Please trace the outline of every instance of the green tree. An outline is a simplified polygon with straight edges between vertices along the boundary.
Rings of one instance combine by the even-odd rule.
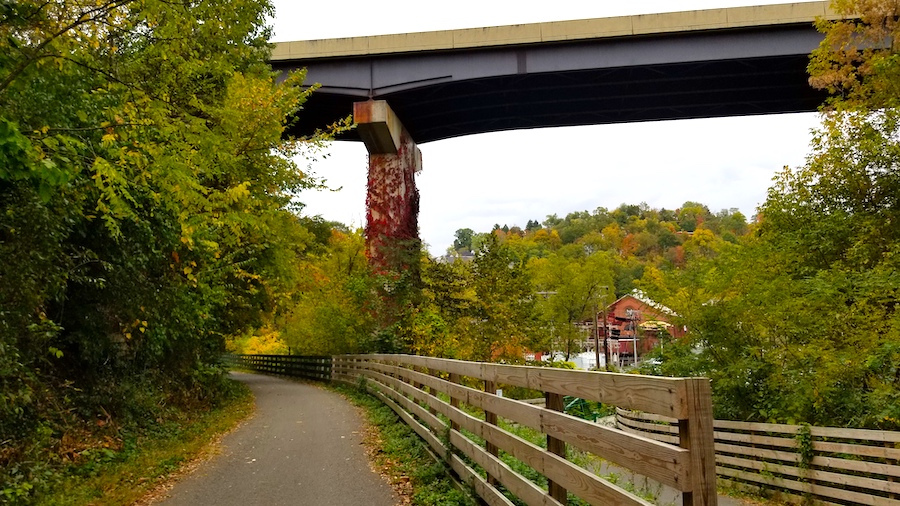
[[[539,305],[546,328],[551,328],[555,343],[548,343],[554,350],[563,352],[567,361],[571,356],[580,352],[580,342],[585,336],[577,329],[576,324],[591,320],[596,309],[612,302],[614,295],[614,260],[610,252],[597,252],[586,256],[583,249],[575,245],[569,245],[547,258],[535,259],[528,263],[537,292],[547,294],[539,300]]]
[[[534,318],[535,294],[529,277],[523,265],[517,261],[508,247],[501,243],[493,233],[475,253],[472,287],[476,297],[473,308],[469,338],[473,344],[472,359],[490,361],[501,359],[513,362],[521,362],[524,358],[524,350],[533,346],[537,334]]]
[[[473,287],[474,268],[472,263],[457,261],[450,263],[436,262],[426,258],[422,265],[423,294],[422,302],[416,311],[412,352],[421,355],[463,359],[473,357],[473,343],[466,338],[472,334],[469,329],[473,322],[474,311],[477,306],[476,293]]]
[[[676,211],[677,217],[677,222],[681,230],[692,232],[710,218],[711,214],[707,206],[697,202],[687,201],[682,205],[680,209]]]
[[[453,250],[457,252],[463,251],[467,252],[472,250],[472,242],[474,234],[473,230],[469,228],[465,228],[459,229],[455,232],[455,239],[453,245]]]
[[[761,210],[761,222],[755,234],[740,241],[738,246],[716,244],[707,238],[695,245],[688,267],[679,273],[682,288],[668,302],[686,317],[702,361],[692,361],[684,352],[673,360],[712,377],[717,415],[729,418],[894,429],[900,428],[900,316],[898,312],[900,240],[898,196],[900,192],[900,113],[896,110],[900,69],[897,2],[837,1],[834,6],[848,18],[819,24],[827,37],[811,57],[810,83],[831,92],[806,165],[779,173]]]
[[[67,417],[93,418],[101,409],[120,421],[156,418],[145,406],[137,406],[127,389],[137,384],[145,393],[183,388],[181,399],[213,399],[222,372],[215,367],[226,337],[263,324],[289,297],[299,275],[296,260],[313,238],[289,209],[293,194],[312,183],[291,160],[301,144],[282,139],[285,119],[296,113],[311,91],[303,91],[301,73],[278,85],[266,61],[269,51],[264,20],[273,10],[267,1],[247,0],[184,3],[148,0],[38,2],[26,0],[0,5],[0,305],[0,439],[22,448],[71,422]],[[0,462],[0,480],[19,492],[30,481],[27,467]],[[303,141],[313,147],[328,138],[325,134]],[[31,454],[29,462],[48,462]]]
[[[349,233],[333,230],[326,246],[321,253],[310,255],[300,264],[306,274],[296,288],[294,299],[276,323],[284,343],[297,353],[308,355],[332,355],[373,351],[373,340],[377,330],[378,313],[383,309],[375,296],[378,280],[370,271],[365,252],[365,241],[360,230]]]

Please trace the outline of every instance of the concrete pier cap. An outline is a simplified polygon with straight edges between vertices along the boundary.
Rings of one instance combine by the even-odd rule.
[[[401,147],[401,135],[403,127],[399,119],[385,100],[369,100],[364,102],[357,102],[353,104],[353,115],[359,134],[365,145],[369,154],[396,154]]]

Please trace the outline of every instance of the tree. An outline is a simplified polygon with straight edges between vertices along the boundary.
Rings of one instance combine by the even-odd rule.
[[[689,201],[684,203],[680,209],[676,211],[678,224],[681,229],[688,232],[692,232],[710,218],[711,214],[707,206],[696,202]]]
[[[474,343],[467,338],[473,334],[469,330],[473,323],[473,313],[477,306],[476,295],[473,285],[473,266],[470,262],[457,261],[450,263],[441,263],[425,259],[423,263],[423,301],[416,311],[414,326],[413,353],[429,356],[466,359],[474,355]]]
[[[694,233],[693,258],[680,274],[683,286],[691,286],[666,302],[685,316],[702,359],[694,362],[684,353],[676,363],[692,365],[712,378],[717,416],[740,419],[893,429],[900,428],[900,314],[896,309],[900,300],[900,229],[896,225],[900,219],[900,114],[897,109],[900,62],[897,37],[900,6],[896,2],[836,1],[835,6],[847,19],[818,23],[827,36],[810,60],[810,83],[833,93],[823,108],[821,127],[816,131],[806,165],[779,173],[760,211],[761,221],[756,232],[736,245],[719,245]]]
[[[810,85],[828,91],[830,96],[827,102],[827,110],[835,112],[868,112],[897,107],[900,96],[900,66],[897,61],[897,56],[900,51],[900,22],[898,18],[900,7],[896,1],[870,0],[834,0],[831,7],[844,18],[837,20],[819,20],[816,27],[826,36],[817,49],[813,51],[809,65]]]
[[[313,239],[291,211],[290,202],[296,191],[312,183],[291,160],[302,144],[282,138],[286,118],[297,112],[311,91],[302,89],[302,73],[278,84],[266,62],[269,50],[264,19],[273,13],[270,3],[260,0],[189,2],[134,0],[36,2],[25,0],[0,5],[0,259],[0,431],[3,440],[29,448],[27,441],[66,424],[65,416],[93,417],[101,408],[118,420],[128,420],[133,406],[129,388],[152,392],[184,388],[183,399],[213,399],[222,374],[216,366],[226,336],[243,333],[261,325],[281,308],[298,276],[296,259]],[[28,476],[3,474],[24,467],[0,464],[0,482],[18,484]],[[322,143],[327,133],[303,141],[308,147]]]
[[[554,335],[553,351],[563,351],[566,360],[581,351],[577,346],[584,337],[574,325],[593,318],[595,308],[611,303],[614,296],[614,260],[609,252],[597,252],[586,256],[582,249],[574,245],[569,245],[547,258],[533,260],[528,265],[538,292],[547,293],[546,297],[539,299],[539,306],[546,323],[545,327],[551,327]]]
[[[458,229],[455,233],[455,239],[453,245],[454,252],[465,251],[467,252],[472,250],[472,240],[474,235],[474,231],[468,227],[463,229]]]
[[[332,230],[327,246],[321,253],[310,255],[300,264],[306,274],[295,289],[296,294],[293,301],[275,323],[281,332],[281,340],[293,350],[302,355],[327,355],[368,352],[373,350],[373,338],[378,328],[378,313],[383,309],[378,298],[373,296],[377,291],[378,279],[370,271],[365,252],[365,241],[360,229],[349,233]]]
[[[534,291],[524,266],[516,261],[508,247],[502,244],[496,236],[491,235],[475,253],[472,287],[476,297],[471,320],[470,338],[473,344],[473,359],[487,361],[502,359],[513,362],[521,362],[524,358],[524,349],[532,347],[536,334],[534,315]]]

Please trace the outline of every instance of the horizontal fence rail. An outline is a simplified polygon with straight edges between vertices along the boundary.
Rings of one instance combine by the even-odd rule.
[[[648,501],[604,479],[567,458],[567,450],[592,455],[681,491],[684,505],[716,505],[711,399],[708,379],[669,378],[482,363],[403,355],[334,356],[332,379],[362,385],[397,412],[489,506],[514,504],[502,491],[506,490],[528,505],[566,505],[569,493],[592,505],[650,505]],[[607,427],[564,413],[563,396],[567,396],[670,416],[678,421],[678,444],[669,443]],[[496,391],[512,387],[536,390],[544,393],[545,407],[504,397]],[[525,426],[545,437],[546,448],[503,428]],[[546,478],[546,487],[529,472],[521,470],[524,465]],[[510,466],[508,456],[523,465]]]
[[[332,373],[332,357],[328,356],[267,355],[244,355],[230,354],[223,357],[223,362],[226,366],[244,369],[262,373],[269,374],[303,378],[320,381],[327,381],[331,379]]]
[[[719,477],[741,484],[780,492],[786,499],[824,504],[887,506],[900,506],[900,432],[728,421],[716,420],[714,424],[716,471]],[[618,408],[616,415],[617,424],[624,431],[671,444],[679,443],[679,421],[669,417]]]

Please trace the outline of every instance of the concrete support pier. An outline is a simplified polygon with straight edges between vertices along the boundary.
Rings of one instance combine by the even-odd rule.
[[[354,118],[359,133],[369,152],[366,232],[367,252],[371,263],[380,270],[398,272],[417,262],[420,246],[418,231],[419,194],[415,184],[415,176],[422,168],[421,152],[414,141],[385,101],[370,100],[354,103]]]

